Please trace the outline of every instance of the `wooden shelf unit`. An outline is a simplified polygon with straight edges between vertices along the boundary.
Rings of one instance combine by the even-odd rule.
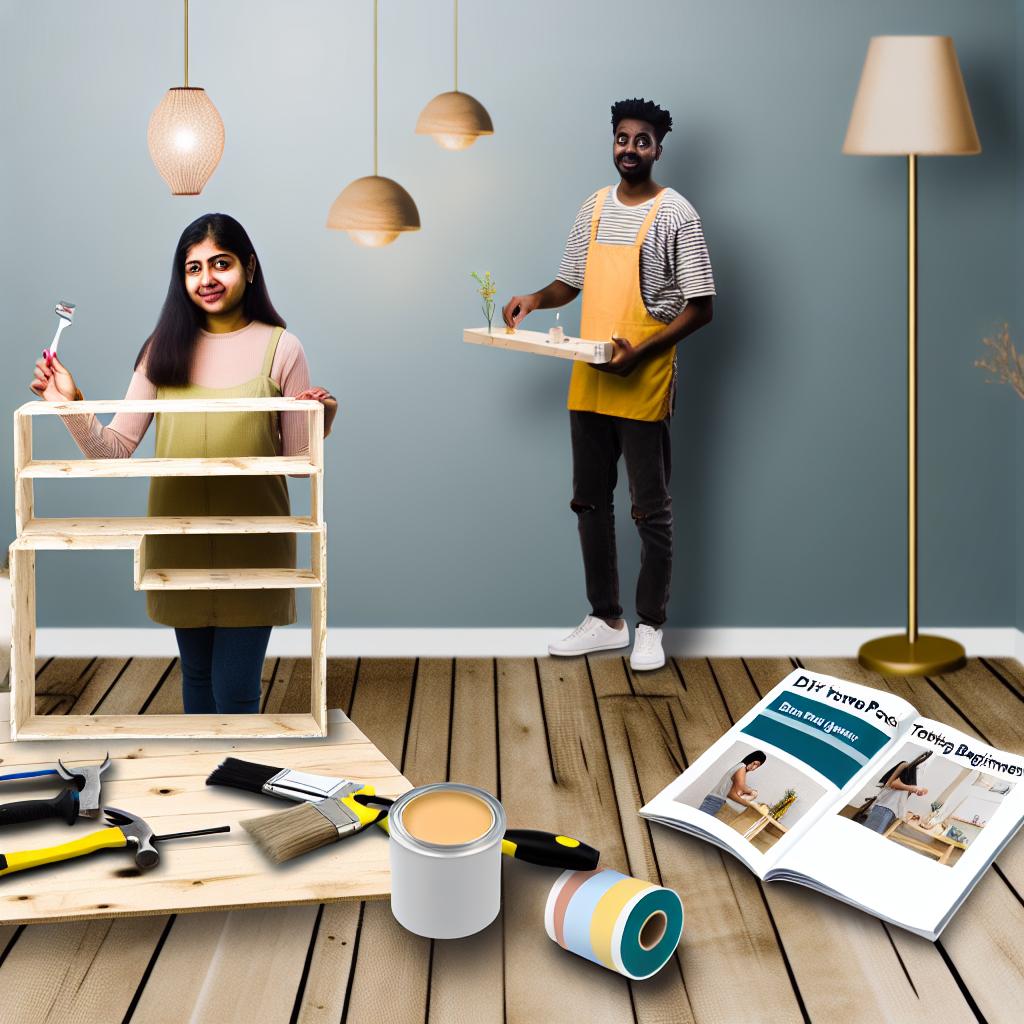
[[[14,451],[16,540],[9,546],[12,596],[11,682],[11,739],[65,739],[77,735],[96,737],[271,737],[322,736],[326,734],[326,527],[323,514],[323,404],[283,398],[148,401],[101,400],[66,403],[29,402],[14,412]],[[304,589],[311,590],[311,685],[309,714],[209,716],[40,716],[35,713],[36,581],[35,552],[39,550],[127,550],[133,555],[133,583],[135,590]],[[120,412],[136,413],[306,412],[310,448],[307,456],[235,458],[33,460],[32,425],[35,416]],[[311,492],[310,516],[263,516],[35,518],[33,480],[63,479],[194,476],[284,475],[309,477]],[[142,557],[146,536],[183,534],[308,534],[311,538],[310,568],[182,569],[142,569]]]

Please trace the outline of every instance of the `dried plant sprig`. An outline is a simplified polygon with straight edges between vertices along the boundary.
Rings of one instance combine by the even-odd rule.
[[[1024,400],[1024,352],[1018,353],[1011,340],[1008,323],[1004,323],[994,337],[983,338],[982,343],[991,351],[987,358],[976,360],[974,365],[987,371],[993,377],[987,383],[1009,384],[1019,396]]]
[[[496,283],[492,277],[490,271],[486,271],[482,278],[475,270],[470,276],[479,284],[478,292],[483,300],[482,310],[485,316],[490,331],[495,308],[494,296],[497,292]]]

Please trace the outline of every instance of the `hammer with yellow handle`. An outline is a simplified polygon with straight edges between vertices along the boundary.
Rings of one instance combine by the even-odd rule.
[[[172,834],[155,835],[151,827],[142,819],[123,810],[107,807],[105,813],[109,827],[63,844],[39,849],[0,853],[0,876],[52,863],[85,856],[103,849],[133,847],[137,867],[142,870],[151,869],[159,863],[160,855],[154,843],[167,840],[227,832],[229,825]]]

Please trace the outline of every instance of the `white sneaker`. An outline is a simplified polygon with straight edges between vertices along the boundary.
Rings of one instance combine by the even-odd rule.
[[[657,669],[663,667],[665,663],[665,657],[662,645],[662,630],[642,624],[637,627],[634,646],[630,658],[631,669],[640,671]]]
[[[629,630],[625,623],[619,630],[609,626],[601,619],[588,615],[574,630],[564,637],[549,644],[548,648],[549,654],[556,656],[576,656],[604,650],[626,647],[629,643]]]

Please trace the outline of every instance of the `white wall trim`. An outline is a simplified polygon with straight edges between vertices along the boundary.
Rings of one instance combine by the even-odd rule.
[[[333,657],[505,657],[545,655],[549,639],[560,635],[559,628],[471,629],[333,628],[328,630],[327,653]],[[678,656],[761,656],[854,657],[861,643],[873,637],[898,632],[899,628],[857,628],[731,628],[667,629],[665,640],[666,652]],[[83,657],[98,656],[175,656],[177,652],[173,631],[166,628],[111,629],[101,628],[41,628],[37,635],[37,653],[41,656]],[[1011,627],[934,628],[935,632],[961,641],[971,656],[1013,657],[1024,660],[1024,632]],[[268,652],[276,656],[308,656],[311,635],[306,627],[275,628]]]

